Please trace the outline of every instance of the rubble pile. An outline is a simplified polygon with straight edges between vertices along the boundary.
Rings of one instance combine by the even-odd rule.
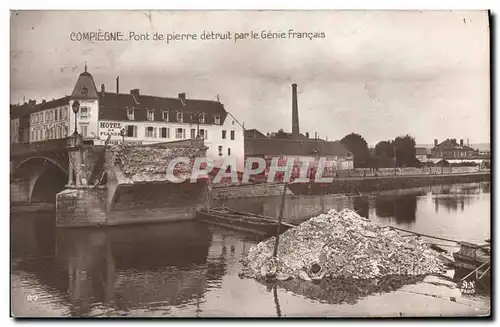
[[[280,235],[277,258],[272,257],[275,241],[275,237],[266,240],[251,248],[245,257],[241,260],[243,267],[241,276],[250,278],[286,280],[292,278],[299,278],[305,280],[319,280],[325,277],[338,278],[369,279],[400,275],[422,276],[443,271],[443,265],[436,252],[428,247],[420,237],[404,237],[389,227],[379,227],[350,209],[345,209],[339,212],[334,210],[310,219],[296,227],[289,230]]]
[[[143,147],[124,145],[119,144],[112,147],[111,150],[115,156],[115,162],[120,165],[123,172],[126,176],[131,176],[139,174],[156,174],[165,175],[167,167],[171,160],[178,157],[187,157],[193,159],[196,157],[204,155],[205,148],[189,147]],[[174,174],[191,174],[192,165],[180,163],[175,166]]]

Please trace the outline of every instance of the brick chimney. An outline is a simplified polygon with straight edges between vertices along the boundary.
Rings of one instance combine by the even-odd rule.
[[[178,96],[179,99],[182,100],[186,100],[186,93],[179,93]]]
[[[116,92],[118,95],[119,91],[119,76],[117,76],[116,79]]]
[[[308,140],[309,137],[309,132],[306,132],[305,135]]]
[[[297,89],[297,84],[295,83],[293,84],[292,85],[292,138],[296,140],[299,136],[299,123],[298,110]]]
[[[101,84],[101,97],[105,98],[104,97],[105,93],[105,85],[103,84]]]
[[[140,95],[140,90],[138,89],[132,89],[131,91],[130,89],[130,94],[136,95]]]
[[[463,141],[465,140],[461,139],[460,140],[460,146],[462,147],[464,146],[463,142],[464,143]]]
[[[434,147],[437,147],[438,143],[438,140],[436,139],[434,139]]]

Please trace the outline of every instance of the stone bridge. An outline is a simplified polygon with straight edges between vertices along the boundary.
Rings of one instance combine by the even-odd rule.
[[[10,163],[11,179],[11,203],[55,202],[56,194],[66,187],[68,180],[69,162],[66,144],[66,139],[58,139],[38,143],[14,144],[11,145]]]
[[[73,135],[65,139],[52,140],[33,144],[16,144],[11,147],[11,205],[44,202],[56,202],[56,225],[61,226],[84,226],[111,225],[161,220],[193,218],[194,210],[208,200],[208,192],[205,179],[196,183],[171,184],[166,177],[166,168],[170,160],[179,156],[195,157],[205,155],[206,148],[201,140],[188,140],[143,146],[133,146],[121,145],[109,147],[100,145],[87,144],[80,135]]]

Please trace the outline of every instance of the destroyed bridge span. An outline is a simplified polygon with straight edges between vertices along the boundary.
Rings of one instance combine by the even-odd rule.
[[[151,221],[192,218],[195,210],[208,200],[208,189],[206,181],[201,179],[196,183],[186,183],[174,184],[169,182],[166,175],[166,168],[171,159],[178,157],[204,157],[206,148],[201,140],[187,140],[143,146],[108,146],[87,144],[79,133],[66,138],[27,144],[11,144],[10,162],[11,168],[11,187],[10,192],[11,206],[51,202],[56,202],[56,225],[62,227],[113,225]],[[177,172],[181,174],[190,174],[189,167]],[[144,209],[148,209],[147,218],[143,213]]]

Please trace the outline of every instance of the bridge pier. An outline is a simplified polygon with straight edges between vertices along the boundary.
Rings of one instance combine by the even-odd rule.
[[[163,160],[172,156],[172,147],[183,148],[178,151],[185,155],[183,151],[190,151],[199,155],[204,155],[199,145],[164,145],[164,147],[135,147],[119,149],[84,145],[79,135],[73,135],[68,140],[68,153],[69,163],[68,183],[65,190],[56,195],[56,226],[61,227],[74,227],[130,224],[165,221],[194,219],[196,209],[204,206],[210,194],[206,181],[200,181],[196,183],[187,182],[179,184],[169,182],[165,177],[167,165]],[[154,169],[150,167],[141,169],[156,161],[159,165]],[[130,165],[135,165],[133,172],[127,171]],[[117,151],[126,151],[117,155]],[[127,167],[123,172],[123,167]]]
[[[26,203],[30,202],[30,182],[29,180],[17,179],[11,179],[10,184],[10,191],[11,203],[15,204],[16,203]]]

